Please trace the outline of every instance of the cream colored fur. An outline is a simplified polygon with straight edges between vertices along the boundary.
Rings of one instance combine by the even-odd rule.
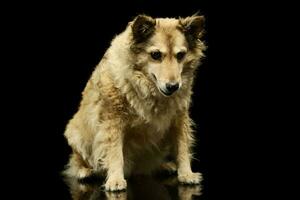
[[[182,31],[177,28],[181,26],[179,19],[160,18],[155,20],[155,30],[147,42],[142,45],[142,50],[133,54],[132,48],[133,44],[132,27],[134,22],[130,22],[124,32],[115,37],[100,63],[95,69],[82,94],[82,100],[78,111],[69,122],[66,128],[65,136],[73,151],[68,165],[65,174],[73,177],[84,178],[95,172],[106,176],[105,188],[112,191],[126,189],[126,183],[125,178],[132,174],[148,174],[158,169],[163,163],[166,156],[171,155],[177,168],[179,182],[198,184],[201,180],[201,173],[192,173],[190,164],[191,156],[191,147],[193,140],[191,127],[192,123],[188,111],[191,100],[193,78],[195,69],[199,64],[200,59],[203,55],[204,45],[198,38],[196,47],[191,50]],[[168,98],[158,90],[159,85],[169,81],[178,81],[182,87]],[[153,61],[149,55],[153,48],[162,51],[167,59],[161,62]],[[179,62],[172,56],[182,49],[186,51],[186,55],[183,61]],[[154,80],[150,72],[156,74],[158,81]],[[183,24],[186,20],[194,20],[191,18],[181,19]]]

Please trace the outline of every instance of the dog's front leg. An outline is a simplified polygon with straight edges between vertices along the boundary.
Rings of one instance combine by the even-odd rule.
[[[178,122],[177,131],[177,142],[176,140],[177,146],[177,153],[176,158],[177,156],[178,174],[178,179],[180,183],[187,184],[199,184],[202,179],[202,177],[201,173],[193,173],[191,169],[191,156],[190,149],[193,141],[192,134],[191,124],[191,120],[187,114],[181,118],[180,122]]]
[[[124,169],[123,146],[123,126],[119,120],[112,121],[106,122],[102,129],[98,134],[96,138],[98,141],[97,143],[93,143],[97,146],[96,152],[95,150],[98,168],[104,168],[107,172],[107,174],[105,186],[105,190],[110,191],[118,191],[126,189],[126,181],[124,178]]]

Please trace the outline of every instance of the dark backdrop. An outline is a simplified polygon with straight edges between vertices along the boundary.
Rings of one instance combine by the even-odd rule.
[[[198,11],[206,17],[206,32],[204,39],[208,46],[207,55],[197,73],[191,110],[191,115],[197,125],[195,156],[198,160],[193,163],[193,168],[205,174],[203,199],[213,199],[217,196],[228,198],[239,197],[240,192],[250,189],[242,184],[256,178],[250,172],[256,169],[252,154],[262,143],[253,145],[253,141],[260,141],[259,129],[254,130],[255,125],[263,123],[264,114],[272,109],[265,103],[263,85],[258,87],[267,63],[258,59],[267,55],[264,47],[270,43],[270,36],[263,32],[266,25],[271,27],[274,23],[272,16],[261,18],[266,10],[262,5],[247,3],[237,3],[188,0],[182,1],[151,1],[137,0],[119,3],[110,1],[95,4],[85,3],[68,3],[18,4],[10,6],[8,12],[4,14],[7,35],[3,37],[7,46],[6,51],[12,55],[4,57],[9,61],[2,79],[7,78],[3,92],[5,98],[12,106],[3,106],[3,110],[8,110],[6,117],[9,121],[10,133],[5,141],[9,147],[4,149],[9,152],[4,155],[6,163],[15,163],[8,166],[18,178],[12,179],[13,191],[21,190],[20,195],[30,194],[31,198],[40,198],[67,199],[70,193],[62,181],[59,173],[68,160],[70,150],[63,136],[64,128],[68,121],[77,110],[81,97],[81,93],[94,68],[100,60],[114,36],[124,30],[128,22],[138,14],[142,13],[157,17],[183,17],[191,15]],[[262,113],[258,112],[262,102],[265,106]]]

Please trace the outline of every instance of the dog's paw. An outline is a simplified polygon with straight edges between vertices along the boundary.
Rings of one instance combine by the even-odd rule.
[[[81,168],[78,172],[78,177],[79,179],[83,179],[88,177],[91,176],[92,172],[92,170],[87,168]]]
[[[202,195],[201,189],[202,189],[200,185],[180,185],[178,188],[178,195],[179,199],[184,200],[190,200],[194,199],[193,196],[198,196]]]
[[[105,190],[108,191],[121,191],[126,189],[127,185],[126,180],[123,178],[108,178],[108,179],[105,184]]]
[[[125,200],[127,199],[127,195],[126,191],[121,191],[123,192],[105,192],[106,198],[110,200]]]
[[[162,164],[161,163],[160,169],[161,171],[166,172],[169,174],[175,174],[177,170],[177,167],[175,163],[173,162],[166,162]]]
[[[189,173],[185,174],[179,174],[178,177],[178,181],[183,184],[200,184],[200,182],[201,182],[203,178],[202,179],[202,174],[200,173]]]

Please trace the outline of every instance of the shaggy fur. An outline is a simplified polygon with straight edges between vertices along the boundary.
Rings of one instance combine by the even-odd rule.
[[[190,164],[191,156],[191,147],[193,142],[192,129],[192,121],[189,116],[188,111],[191,99],[194,72],[203,56],[204,44],[199,40],[203,30],[204,17],[200,16],[193,16],[182,19],[166,18],[160,18],[154,19],[148,16],[140,15],[129,23],[125,31],[115,37],[101,61],[95,69],[82,94],[82,100],[78,111],[69,122],[66,128],[65,136],[73,151],[64,174],[71,177],[84,178],[95,172],[106,176],[105,189],[111,191],[122,190],[126,188],[126,182],[125,178],[132,174],[148,174],[161,168],[173,170],[177,170],[179,182],[197,185],[201,180],[201,173],[192,173]],[[179,88],[176,92],[166,95],[166,83],[179,83]],[[152,53],[160,51],[161,56],[158,60],[151,57]],[[172,158],[174,163],[164,163],[167,157]],[[179,57],[179,51],[184,57]]]

